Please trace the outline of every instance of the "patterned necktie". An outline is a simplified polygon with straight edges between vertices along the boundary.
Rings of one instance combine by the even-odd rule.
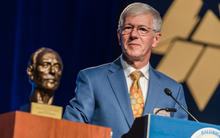
[[[143,74],[139,71],[135,70],[137,71],[132,72],[130,75],[130,76],[133,81],[133,82],[130,89],[130,94],[129,94],[130,96],[131,104],[133,112],[134,119],[135,118],[142,116],[143,111],[144,107],[144,103],[142,91],[140,87],[138,82],[141,76],[143,76]]]

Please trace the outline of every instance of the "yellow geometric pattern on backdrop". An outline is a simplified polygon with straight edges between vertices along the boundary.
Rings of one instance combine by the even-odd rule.
[[[200,111],[203,111],[219,84],[220,80],[220,24],[219,20],[211,10],[208,10],[205,14],[202,20],[199,18],[198,14],[203,4],[203,0],[175,0],[170,7],[163,18],[162,39],[158,47],[153,50],[153,53],[157,54],[164,55],[157,68],[160,71],[170,76],[179,82],[186,82],[195,101]],[[195,28],[199,21],[199,26]],[[220,9],[220,4],[218,6]]]

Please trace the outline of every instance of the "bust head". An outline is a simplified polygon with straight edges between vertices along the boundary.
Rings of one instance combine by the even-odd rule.
[[[53,92],[58,88],[62,74],[63,68],[63,64],[61,59],[57,52],[56,52],[53,50],[52,49],[43,47],[43,48],[38,49],[37,51],[33,53],[30,59],[30,63],[28,67],[27,68],[27,74],[28,74],[31,81],[32,85],[34,91],[40,91],[41,94],[45,94],[53,95]]]

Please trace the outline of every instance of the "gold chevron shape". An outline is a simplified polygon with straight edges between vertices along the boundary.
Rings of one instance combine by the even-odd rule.
[[[203,111],[205,108],[208,102],[212,96],[219,84],[220,80],[220,60],[219,62],[220,56],[220,49],[209,47],[207,47],[204,52],[203,56],[200,59],[196,67],[195,68],[187,81],[187,83],[190,89],[191,93],[194,98],[197,105],[200,111]]]

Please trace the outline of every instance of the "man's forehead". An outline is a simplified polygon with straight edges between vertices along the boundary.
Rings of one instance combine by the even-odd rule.
[[[43,52],[38,55],[38,58],[47,57],[58,57],[57,53],[52,51],[45,51],[47,52]]]
[[[56,52],[50,51],[45,52],[43,53],[38,56],[38,60],[39,62],[48,61],[52,61],[61,62],[61,61],[58,54]]]
[[[145,25],[143,24],[152,23],[153,22],[153,18],[152,14],[148,13],[144,13],[144,14],[133,15],[129,15],[125,17],[125,19],[124,24],[133,23],[139,23]]]

